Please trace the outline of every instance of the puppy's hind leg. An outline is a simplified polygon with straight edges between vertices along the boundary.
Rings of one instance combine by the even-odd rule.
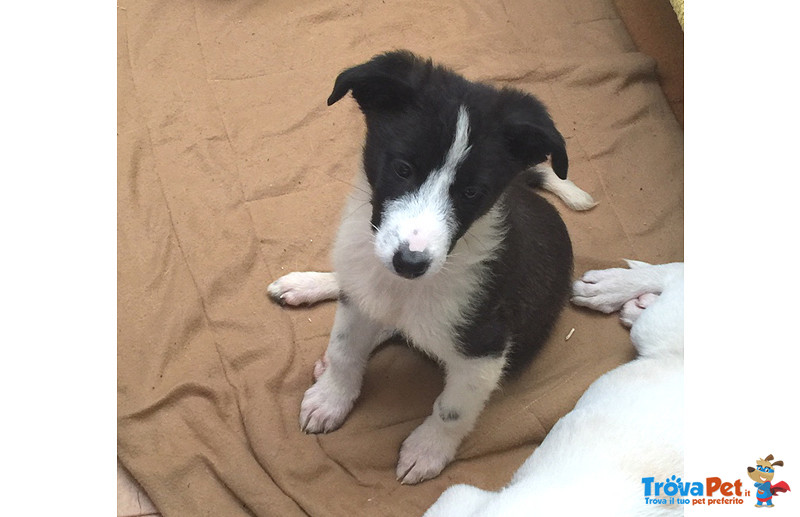
[[[339,287],[335,274],[330,272],[293,272],[279,278],[268,286],[267,290],[270,297],[278,304],[295,306],[303,304],[311,304],[326,300],[333,300],[339,298]]]

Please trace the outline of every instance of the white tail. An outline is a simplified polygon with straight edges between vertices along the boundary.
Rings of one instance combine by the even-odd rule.
[[[577,211],[584,211],[596,206],[597,202],[593,199],[591,195],[581,189],[570,180],[559,178],[548,164],[543,163],[534,167],[533,171],[539,175],[541,179],[541,187],[557,196],[571,209]]]

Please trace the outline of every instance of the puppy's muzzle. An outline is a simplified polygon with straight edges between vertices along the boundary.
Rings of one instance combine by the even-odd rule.
[[[408,242],[403,242],[393,256],[392,263],[396,273],[404,278],[413,279],[421,276],[427,271],[431,264],[431,257],[427,251],[411,251]]]

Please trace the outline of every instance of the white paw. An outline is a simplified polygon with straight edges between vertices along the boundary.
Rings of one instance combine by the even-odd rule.
[[[268,286],[267,290],[270,297],[279,304],[295,306],[303,304],[310,304],[327,299],[337,298],[338,290],[335,278],[332,273],[308,272],[293,272],[279,278]]]
[[[396,471],[397,479],[403,484],[414,484],[438,476],[445,467],[454,459],[459,443],[455,442],[429,417],[425,422],[415,429],[403,443],[400,450],[399,459]]]
[[[625,327],[630,328],[633,324],[641,315],[659,296],[659,295],[652,293],[646,293],[632,300],[627,301],[620,310],[620,321]]]
[[[572,303],[607,313],[611,313],[618,310],[628,301],[638,297],[640,285],[639,274],[634,269],[614,268],[588,271],[577,281],[573,283]]]
[[[325,433],[330,432],[340,427],[352,408],[357,395],[343,393],[342,390],[331,389],[327,382],[317,382],[307,390],[302,401],[299,420],[301,429],[307,433]]]

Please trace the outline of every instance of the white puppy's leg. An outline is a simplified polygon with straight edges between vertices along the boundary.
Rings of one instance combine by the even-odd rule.
[[[435,401],[432,414],[403,441],[396,470],[397,478],[404,484],[414,484],[436,476],[452,461],[463,438],[472,430],[479,415],[492,392],[497,386],[502,375],[505,358],[470,358],[456,357],[446,363],[445,389]]]
[[[577,281],[573,285],[572,303],[594,309],[606,313],[616,312],[627,302],[647,293],[660,294],[668,283],[674,278],[683,274],[683,263],[675,263],[659,265],[651,265],[640,261],[625,260],[631,269],[617,268],[588,271]]]
[[[581,189],[570,180],[559,178],[550,166],[543,163],[535,166],[534,171],[542,179],[541,187],[557,196],[571,209],[577,211],[584,211],[596,206],[596,202],[591,195]]]
[[[328,432],[339,428],[352,408],[360,392],[364,371],[371,352],[388,334],[383,327],[365,316],[349,303],[340,301],[338,305],[327,351],[324,356],[314,367],[315,384],[307,390],[301,403],[300,424],[302,430],[309,433]]]
[[[279,278],[268,286],[268,293],[273,300],[282,305],[289,305],[312,304],[320,301],[336,299],[339,294],[339,287],[334,273],[326,272],[293,272]]]

